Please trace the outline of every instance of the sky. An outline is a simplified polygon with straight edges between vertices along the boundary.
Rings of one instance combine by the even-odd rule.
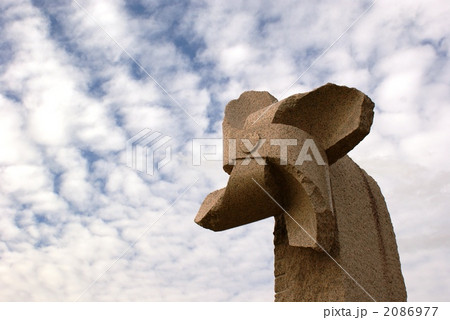
[[[409,301],[450,301],[450,171],[448,167],[450,134],[450,5],[446,0],[310,1],[176,1],[0,0],[0,301],[273,301],[273,218],[216,234],[192,222],[206,194],[225,186],[228,178],[220,161],[203,161],[199,167],[192,164],[193,139],[222,139],[221,124],[225,105],[246,90],[266,90],[280,100],[294,93],[306,92],[329,82],[360,89],[375,102],[375,117],[371,132],[349,155],[378,182],[385,197],[395,230]],[[146,128],[170,138],[170,162],[150,174],[127,166],[127,141]]]

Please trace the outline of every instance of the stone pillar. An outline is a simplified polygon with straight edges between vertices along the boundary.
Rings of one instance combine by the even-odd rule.
[[[290,246],[287,235],[285,219],[291,219],[282,214],[275,217],[274,245],[275,263],[274,269],[275,281],[275,301],[406,301],[406,291],[401,270],[398,252],[392,225],[383,196],[376,182],[347,156],[330,166],[331,183],[337,222],[337,240],[329,252],[333,260],[321,250]]]

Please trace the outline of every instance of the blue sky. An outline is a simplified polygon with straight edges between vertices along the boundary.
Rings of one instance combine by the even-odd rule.
[[[448,168],[450,125],[449,3],[442,1],[375,1],[325,1],[85,1],[46,1],[4,0],[0,3],[0,283],[0,300],[53,301],[273,301],[273,218],[218,234],[195,225],[193,219],[205,195],[226,185],[227,177],[217,160],[193,167],[191,151],[193,138],[220,138],[224,105],[246,90],[267,90],[280,100],[295,93],[308,91],[328,82],[355,87],[369,95],[376,104],[374,123],[370,135],[349,154],[353,159],[378,181],[386,199],[397,236],[402,266],[410,301],[450,300],[449,249],[450,172]],[[172,137],[172,162],[150,176],[126,167],[126,141],[146,127]]]

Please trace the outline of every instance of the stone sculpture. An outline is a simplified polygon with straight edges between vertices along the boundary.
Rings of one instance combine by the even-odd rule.
[[[223,124],[224,154],[224,169],[230,176],[227,186],[208,195],[204,201],[194,221],[203,227],[216,231],[224,230],[274,216],[275,220],[274,240],[275,268],[275,301],[406,301],[406,291],[400,265],[395,236],[385,201],[377,184],[370,176],[346,155],[352,149],[369,133],[373,118],[374,105],[370,98],[358,90],[332,84],[327,84],[310,92],[293,95],[279,102],[267,92],[247,91],[226,106]]]

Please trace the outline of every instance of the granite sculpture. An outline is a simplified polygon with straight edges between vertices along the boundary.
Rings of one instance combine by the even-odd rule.
[[[208,194],[194,221],[201,226],[219,232],[270,217],[275,217],[274,248],[275,301],[406,301],[406,291],[401,269],[395,236],[384,198],[376,182],[347,155],[369,132],[372,124],[374,104],[369,97],[356,89],[332,84],[327,84],[310,92],[297,94],[280,101],[267,92],[248,91],[226,105],[223,127],[224,159],[223,168],[230,176],[227,187]]]

